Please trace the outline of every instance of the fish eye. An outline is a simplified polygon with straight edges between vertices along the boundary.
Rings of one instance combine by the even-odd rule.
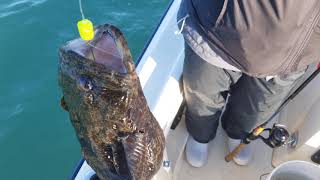
[[[80,88],[86,91],[89,91],[93,89],[93,84],[91,80],[89,80],[91,79],[85,76],[81,76],[78,80],[78,84]]]

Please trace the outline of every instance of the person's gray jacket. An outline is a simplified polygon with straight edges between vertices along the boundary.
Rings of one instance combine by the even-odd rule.
[[[190,47],[194,50],[204,59],[213,64],[217,63],[217,57],[221,57],[230,67],[243,72],[252,76],[261,77],[284,74],[304,69],[311,63],[320,61],[320,0],[307,0],[303,1],[299,0],[183,0],[178,15],[178,19],[185,19],[185,23],[180,22],[178,23],[186,40]],[[182,24],[186,24],[182,28]]]

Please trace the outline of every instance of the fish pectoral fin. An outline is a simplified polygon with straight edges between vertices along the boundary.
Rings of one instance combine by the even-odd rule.
[[[64,110],[69,111],[69,109],[64,99],[64,97],[63,95],[60,101],[60,105]]]

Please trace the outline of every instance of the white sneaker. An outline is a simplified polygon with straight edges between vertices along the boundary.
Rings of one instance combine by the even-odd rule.
[[[252,158],[252,149],[251,144],[248,144],[237,156],[233,158],[233,161],[237,164],[241,166],[243,166],[248,165]],[[231,152],[232,151],[241,143],[241,140],[237,139],[234,139],[228,138],[229,151]]]
[[[203,166],[207,163],[208,159],[208,150],[209,144],[207,143],[201,143],[195,140],[194,139],[193,137],[189,136],[186,146],[186,151],[185,149],[186,154],[186,158],[188,162],[191,166],[196,167],[198,168]]]

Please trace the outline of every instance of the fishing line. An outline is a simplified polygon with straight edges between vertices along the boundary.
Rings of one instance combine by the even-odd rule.
[[[100,48],[90,43],[90,40],[92,40],[94,35],[94,31],[93,26],[90,20],[86,19],[83,11],[82,0],[79,0],[79,8],[81,15],[82,19],[83,20],[79,22],[89,23],[89,28],[88,25],[85,27],[83,29],[78,27],[79,29],[80,35],[83,40],[86,40],[87,45],[88,45],[93,48],[104,53],[112,56],[117,58],[121,58],[122,59],[124,57],[115,55],[111,52],[108,52],[103,49]],[[84,33],[93,33],[93,36],[91,37],[83,37],[81,36],[81,32]],[[92,48],[91,51],[94,60],[95,62],[95,58]],[[119,54],[121,54],[120,52]]]
[[[83,20],[84,18],[85,20],[85,17],[83,11],[82,4],[82,0],[79,0],[79,4],[80,12]]]
[[[261,175],[260,176],[260,180],[262,180],[263,177],[271,173],[266,173]]]
[[[92,55],[93,59],[93,61],[96,61],[95,54],[94,56],[93,49],[91,47],[90,51]],[[89,43],[88,42],[88,44],[89,44]]]

